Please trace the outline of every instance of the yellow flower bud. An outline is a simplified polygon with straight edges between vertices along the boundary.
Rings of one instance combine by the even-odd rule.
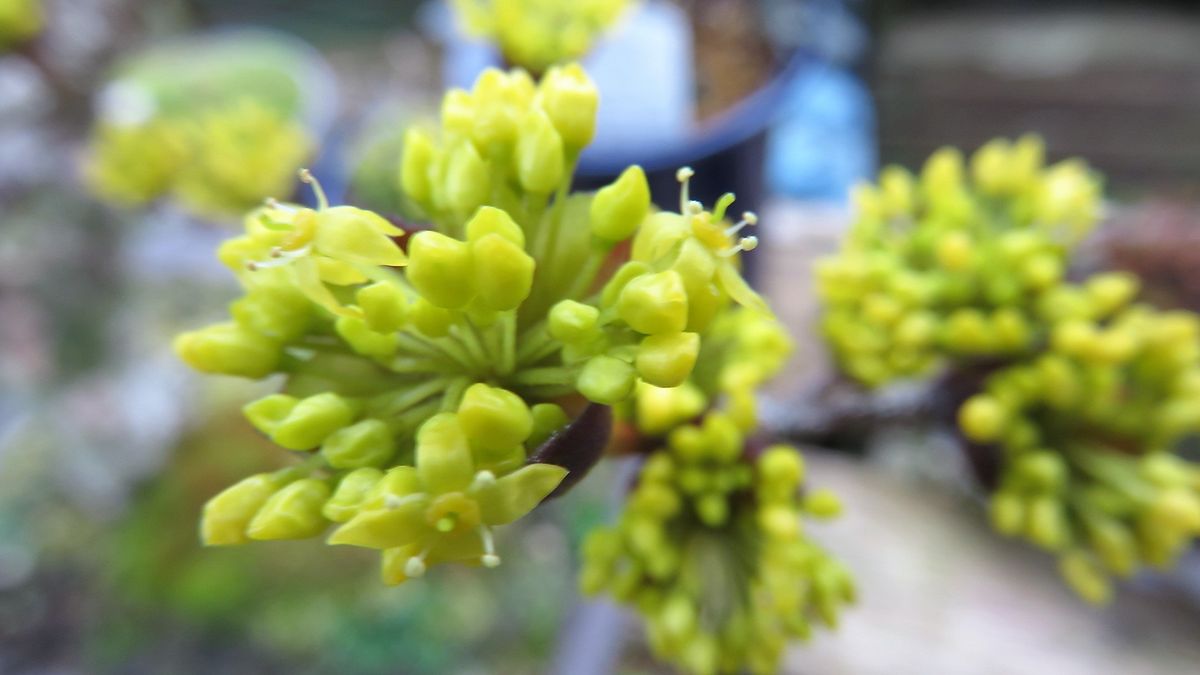
[[[1111,585],[1103,573],[1093,561],[1086,554],[1074,552],[1061,557],[1059,568],[1063,577],[1077,594],[1092,605],[1102,605],[1107,603],[1111,600],[1112,590]]]
[[[356,292],[356,302],[362,311],[365,322],[370,329],[379,333],[391,333],[400,330],[404,325],[408,301],[403,291],[394,283],[380,281],[363,287]]]
[[[450,311],[434,305],[423,297],[417,299],[410,308],[409,316],[414,326],[423,334],[428,337],[434,338],[446,336],[449,331],[449,327],[454,323],[454,316]]]
[[[327,482],[313,478],[304,478],[291,483],[274,493],[261,508],[250,523],[246,533],[249,538],[259,540],[298,539],[316,536],[324,530],[328,523],[320,511],[331,493]]]
[[[551,403],[538,403],[531,408],[532,422],[532,429],[529,437],[526,442],[527,447],[535,448],[541,445],[553,435],[568,425],[570,421],[565,411],[558,405]]]
[[[384,475],[381,470],[371,467],[363,467],[349,472],[341,478],[332,496],[324,505],[322,509],[322,515],[330,521],[341,523],[346,522],[356,515],[375,486],[380,482]]]
[[[554,191],[563,179],[564,169],[563,141],[544,112],[539,109],[534,109],[526,114],[520,124],[514,160],[517,176],[523,189],[530,193],[546,195]]]
[[[235,323],[223,323],[184,333],[176,337],[173,346],[177,355],[192,368],[202,372],[233,375],[255,379],[263,378],[275,371],[282,353],[281,346],[273,339],[250,331]]]
[[[405,132],[401,159],[400,178],[401,188],[406,195],[415,202],[422,205],[428,205],[431,201],[434,188],[431,181],[431,172],[437,164],[437,151],[428,135],[414,128],[410,128]]]
[[[532,287],[536,262],[523,249],[499,234],[488,234],[469,243],[472,252],[474,287],[477,292],[476,300],[486,308],[498,311],[505,311],[517,308],[528,296]]]
[[[452,148],[449,152],[443,186],[446,204],[457,213],[463,214],[471,213],[488,199],[491,189],[491,175],[488,164],[470,142],[464,140]]]
[[[548,320],[548,329],[551,336],[555,339],[567,344],[581,344],[598,336],[598,330],[599,308],[571,300],[563,300],[554,305],[550,312]]]
[[[473,449],[488,452],[501,451],[523,444],[530,435],[533,428],[533,418],[528,407],[522,399],[511,391],[477,382],[466,389],[458,409],[458,420]]]
[[[279,484],[271,474],[258,474],[246,478],[227,488],[207,502],[204,507],[201,525],[201,538],[204,544],[209,546],[242,544],[250,541],[246,534],[246,529],[257,512],[278,489]]]
[[[398,347],[395,333],[381,333],[373,331],[364,320],[356,317],[343,316],[338,318],[335,324],[335,329],[340,337],[358,354],[378,358],[386,358],[394,355]]]
[[[580,373],[576,383],[580,393],[593,402],[609,405],[616,404],[628,398],[633,392],[636,381],[635,369],[628,363],[607,355],[600,355],[589,360]]]
[[[639,375],[649,384],[660,387],[677,387],[686,380],[695,364],[700,348],[700,336],[696,333],[681,332],[673,334],[668,333],[648,336],[644,338],[639,346],[635,363]]]
[[[959,426],[967,437],[976,442],[983,443],[990,443],[999,439],[1009,421],[1009,412],[998,400],[985,394],[979,394],[970,398],[961,408],[958,416]]]
[[[253,286],[247,294],[230,305],[230,313],[237,323],[254,333],[270,337],[285,343],[296,339],[308,329],[312,321],[313,313],[310,301],[294,287],[282,285]]]
[[[551,68],[542,79],[539,89],[542,107],[560,135],[566,147],[576,152],[589,144],[594,136],[599,95],[595,85],[578,63],[572,63],[566,66]]]
[[[422,483],[432,495],[463,490],[469,485],[474,473],[468,440],[456,414],[442,413],[428,419],[418,431],[416,441],[416,467]]]
[[[688,299],[681,275],[673,270],[641,275],[630,280],[621,291],[618,302],[618,311],[621,317],[632,329],[645,334],[674,333],[682,332],[687,326]]]
[[[601,296],[601,303],[603,307],[611,307],[616,304],[623,289],[633,279],[648,273],[650,269],[647,264],[639,261],[629,261],[620,266],[603,288]]]
[[[340,469],[353,469],[363,467],[380,466],[392,457],[395,451],[392,435],[385,423],[377,419],[366,419],[336,431],[327,438],[322,445],[321,452],[330,466]]]
[[[473,242],[490,234],[496,234],[511,242],[518,247],[524,249],[525,245],[525,238],[523,230],[506,211],[492,206],[481,206],[467,223],[466,228],[467,241]]]
[[[440,114],[442,131],[451,136],[460,135],[465,136],[469,135],[473,127],[476,108],[470,92],[460,89],[452,89],[444,95],[441,105]]]
[[[644,172],[640,166],[632,165],[624,170],[614,182],[597,191],[590,205],[589,221],[592,233],[601,239],[611,242],[618,242],[630,238],[645,218],[649,209],[650,195],[647,180]]]
[[[1026,505],[1019,495],[1012,492],[1000,491],[992,496],[989,505],[989,515],[994,528],[1003,535],[1013,536],[1018,534],[1026,521]]]
[[[796,449],[786,445],[774,445],[767,448],[760,457],[757,463],[758,470],[766,482],[791,488],[798,487],[804,478],[805,470],[803,457]]]
[[[415,289],[427,300],[438,307],[452,309],[464,307],[476,295],[473,282],[471,249],[466,243],[437,232],[428,230],[415,233],[409,241],[409,264],[406,271],[406,276]]]
[[[267,435],[272,434],[279,423],[287,417],[299,402],[297,398],[284,394],[272,394],[245,405],[242,410],[244,415],[256,429]]]
[[[326,392],[303,399],[296,403],[282,420],[275,424],[270,434],[273,441],[288,449],[295,450],[309,450],[317,448],[329,435],[352,422],[356,411],[347,400],[331,392]]]

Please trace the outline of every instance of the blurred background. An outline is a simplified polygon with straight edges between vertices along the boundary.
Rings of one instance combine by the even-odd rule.
[[[305,541],[202,551],[195,533],[200,505],[231,480],[283,459],[244,422],[237,407],[264,384],[194,376],[171,356],[170,336],[221,316],[237,288],[213,255],[218,243],[241,225],[239,212],[269,196],[304,199],[293,178],[296,166],[310,165],[333,199],[409,218],[395,178],[403,127],[434,114],[443,89],[467,83],[501,56],[487,42],[467,34],[448,5],[412,0],[0,0],[0,673],[657,673],[632,620],[608,606],[580,603],[573,576],[581,535],[612,516],[614,466],[596,472],[578,490],[507,532],[500,547],[521,552],[498,570],[440,569],[424,582],[386,589],[377,581],[374,558]],[[751,272],[797,335],[800,347],[790,375],[775,388],[778,420],[788,416],[788,399],[828,366],[812,329],[811,260],[834,249],[846,226],[846,190],[889,162],[914,167],[941,144],[973,149],[991,137],[1041,133],[1052,159],[1081,154],[1106,176],[1111,212],[1088,257],[1139,272],[1159,303],[1200,309],[1200,9],[1195,1],[867,0],[643,0],[634,3],[583,60],[602,90],[599,139],[580,167],[582,184],[598,184],[630,162],[647,166],[659,199],[674,199],[673,169],[687,163],[698,169],[693,188],[707,201],[729,188],[765,215]],[[960,458],[935,434],[912,426],[881,430],[850,454],[809,449],[813,481],[841,492],[849,513],[817,533],[858,574],[864,598],[840,629],[792,652],[788,673],[1177,673],[1200,664],[1200,556],[1193,555],[1174,574],[1139,577],[1109,609],[1089,610],[1058,582],[1051,558],[990,534]]]

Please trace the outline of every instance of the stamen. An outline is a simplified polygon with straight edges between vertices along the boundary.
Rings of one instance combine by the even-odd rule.
[[[319,210],[323,210],[329,208],[329,204],[325,193],[320,183],[306,167],[297,172],[301,181],[312,186],[315,196],[316,196]]]
[[[430,549],[425,549],[417,556],[410,557],[407,561],[405,567],[405,573],[407,577],[414,578],[422,577],[425,573],[427,568],[425,561]]]
[[[676,175],[677,181],[681,183],[680,208],[680,213],[687,213],[688,204],[690,203],[689,192],[689,182],[695,173],[691,167],[685,166],[678,169]]]
[[[742,214],[742,219],[732,226],[726,229],[725,232],[726,236],[731,236],[741,231],[744,227],[757,225],[758,221],[757,215],[755,213],[747,211]]]
[[[269,253],[270,260],[262,261],[247,261],[246,268],[250,271],[283,266],[307,255],[311,252],[311,246],[306,246],[293,250],[287,250],[277,246],[271,249]]]
[[[731,257],[741,252],[746,251],[746,252],[754,250],[758,244],[758,238],[751,235],[740,240],[728,249],[720,252],[719,255],[723,257]]]
[[[501,561],[500,557],[495,552],[494,539],[491,529],[485,525],[479,525],[479,531],[485,552],[481,557],[481,562],[485,567],[494,568],[500,565]]]
[[[472,483],[468,489],[471,490],[476,490],[496,483],[496,477],[494,473],[488,470],[481,470],[475,474]]]
[[[702,203],[693,199],[687,203],[684,213],[688,215],[697,215],[703,212],[704,208]]]

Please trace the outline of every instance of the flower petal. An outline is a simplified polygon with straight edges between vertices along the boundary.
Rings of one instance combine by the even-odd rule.
[[[529,464],[508,475],[489,483],[474,486],[468,493],[479,503],[481,519],[488,525],[502,525],[515,521],[528,513],[534,508],[561,483],[567,474],[567,469],[552,464]]]

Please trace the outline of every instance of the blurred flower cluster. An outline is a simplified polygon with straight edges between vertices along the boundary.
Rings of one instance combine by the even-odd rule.
[[[488,38],[496,43],[507,62],[535,73],[543,72],[553,65],[578,59],[588,52],[599,35],[613,24],[626,10],[633,0],[453,0],[453,5],[470,33]]]
[[[884,170],[878,187],[862,187],[856,196],[857,216],[845,248],[818,268],[820,291],[826,305],[823,330],[844,370],[868,386],[947,370],[970,390],[957,418],[964,437],[996,453],[1000,474],[990,503],[994,526],[1005,534],[1020,535],[1060,556],[1062,575],[1083,598],[1099,603],[1111,597],[1110,576],[1128,577],[1143,564],[1170,567],[1200,531],[1200,469],[1177,454],[1182,437],[1200,432],[1200,318],[1187,311],[1160,311],[1136,302],[1138,278],[1123,272],[1100,273],[1077,283],[1066,278],[1074,248],[1098,220],[1101,210],[1099,181],[1078,159],[1044,167],[1040,140],[1027,136],[1013,143],[996,139],[976,151],[967,168],[959,152],[946,148],[931,156],[918,178],[895,166]]]

